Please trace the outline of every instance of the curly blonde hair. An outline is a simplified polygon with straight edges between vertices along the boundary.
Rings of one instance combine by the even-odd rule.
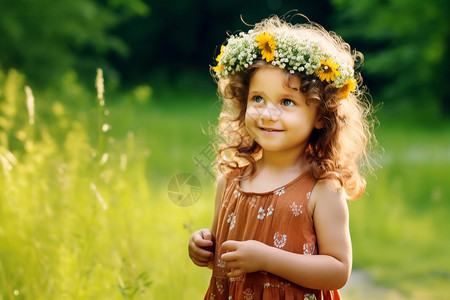
[[[365,166],[370,168],[370,163],[367,147],[370,141],[376,141],[372,132],[373,123],[370,119],[372,109],[365,92],[361,87],[362,79],[359,72],[355,72],[355,78],[358,83],[357,89],[342,100],[342,92],[325,81],[318,80],[314,75],[308,75],[299,72],[291,73],[286,70],[286,81],[289,86],[291,76],[298,76],[301,83],[300,90],[306,97],[308,103],[318,102],[318,110],[324,124],[323,128],[313,130],[306,152],[306,156],[313,176],[317,179],[328,179],[336,183],[339,188],[343,188],[349,200],[357,199],[365,190],[366,182],[360,171]],[[250,137],[245,126],[245,118],[249,86],[252,74],[259,68],[271,65],[262,60],[257,60],[249,67],[232,75],[228,78],[218,79],[218,92],[223,101],[222,111],[219,117],[218,134],[220,138],[217,166],[219,171],[225,174],[235,169],[239,169],[245,165],[250,167],[250,177],[254,174],[256,161],[262,156],[261,146]],[[333,32],[329,32],[319,25],[311,22],[293,25],[282,20],[277,17],[271,17],[255,25],[253,31],[258,32],[281,32],[286,31],[313,39],[318,40],[322,48],[329,53],[343,60],[354,68],[363,63],[363,56],[360,52],[352,51],[349,45]]]

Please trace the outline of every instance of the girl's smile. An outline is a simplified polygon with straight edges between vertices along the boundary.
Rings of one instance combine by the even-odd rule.
[[[265,134],[275,134],[279,132],[282,132],[283,130],[273,128],[263,127],[259,127],[261,131],[262,130]]]

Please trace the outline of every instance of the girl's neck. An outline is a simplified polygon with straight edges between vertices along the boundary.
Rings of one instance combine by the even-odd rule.
[[[252,177],[241,180],[240,185],[241,189],[248,192],[265,192],[276,189],[287,184],[296,178],[305,171],[306,171],[308,167],[304,153],[300,151],[294,152],[269,152],[263,150],[261,159],[256,162],[256,172]]]
[[[263,149],[262,158],[258,161],[257,168],[261,168],[275,173],[288,172],[294,172],[299,174],[307,169],[307,165],[306,158],[303,151],[292,151],[274,152],[264,151]]]

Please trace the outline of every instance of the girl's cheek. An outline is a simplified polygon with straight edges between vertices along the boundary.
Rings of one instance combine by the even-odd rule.
[[[258,120],[260,113],[260,109],[258,109],[255,107],[251,105],[250,104],[247,108],[245,119],[247,125],[248,124],[256,122],[256,120]]]

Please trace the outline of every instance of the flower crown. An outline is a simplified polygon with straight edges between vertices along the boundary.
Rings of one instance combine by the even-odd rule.
[[[227,45],[222,45],[220,53],[216,59],[218,63],[214,70],[218,79],[229,77],[238,72],[247,68],[252,65],[255,59],[260,58],[273,65],[289,71],[292,73],[299,72],[303,72],[308,75],[315,75],[322,81],[326,81],[339,90],[339,97],[346,98],[350,92],[355,90],[356,86],[353,67],[345,63],[337,57],[332,56],[322,51],[318,42],[310,39],[298,37],[292,34],[284,32],[276,32],[272,34],[267,32],[257,33],[251,30],[247,33],[242,32],[236,35],[229,36]]]

